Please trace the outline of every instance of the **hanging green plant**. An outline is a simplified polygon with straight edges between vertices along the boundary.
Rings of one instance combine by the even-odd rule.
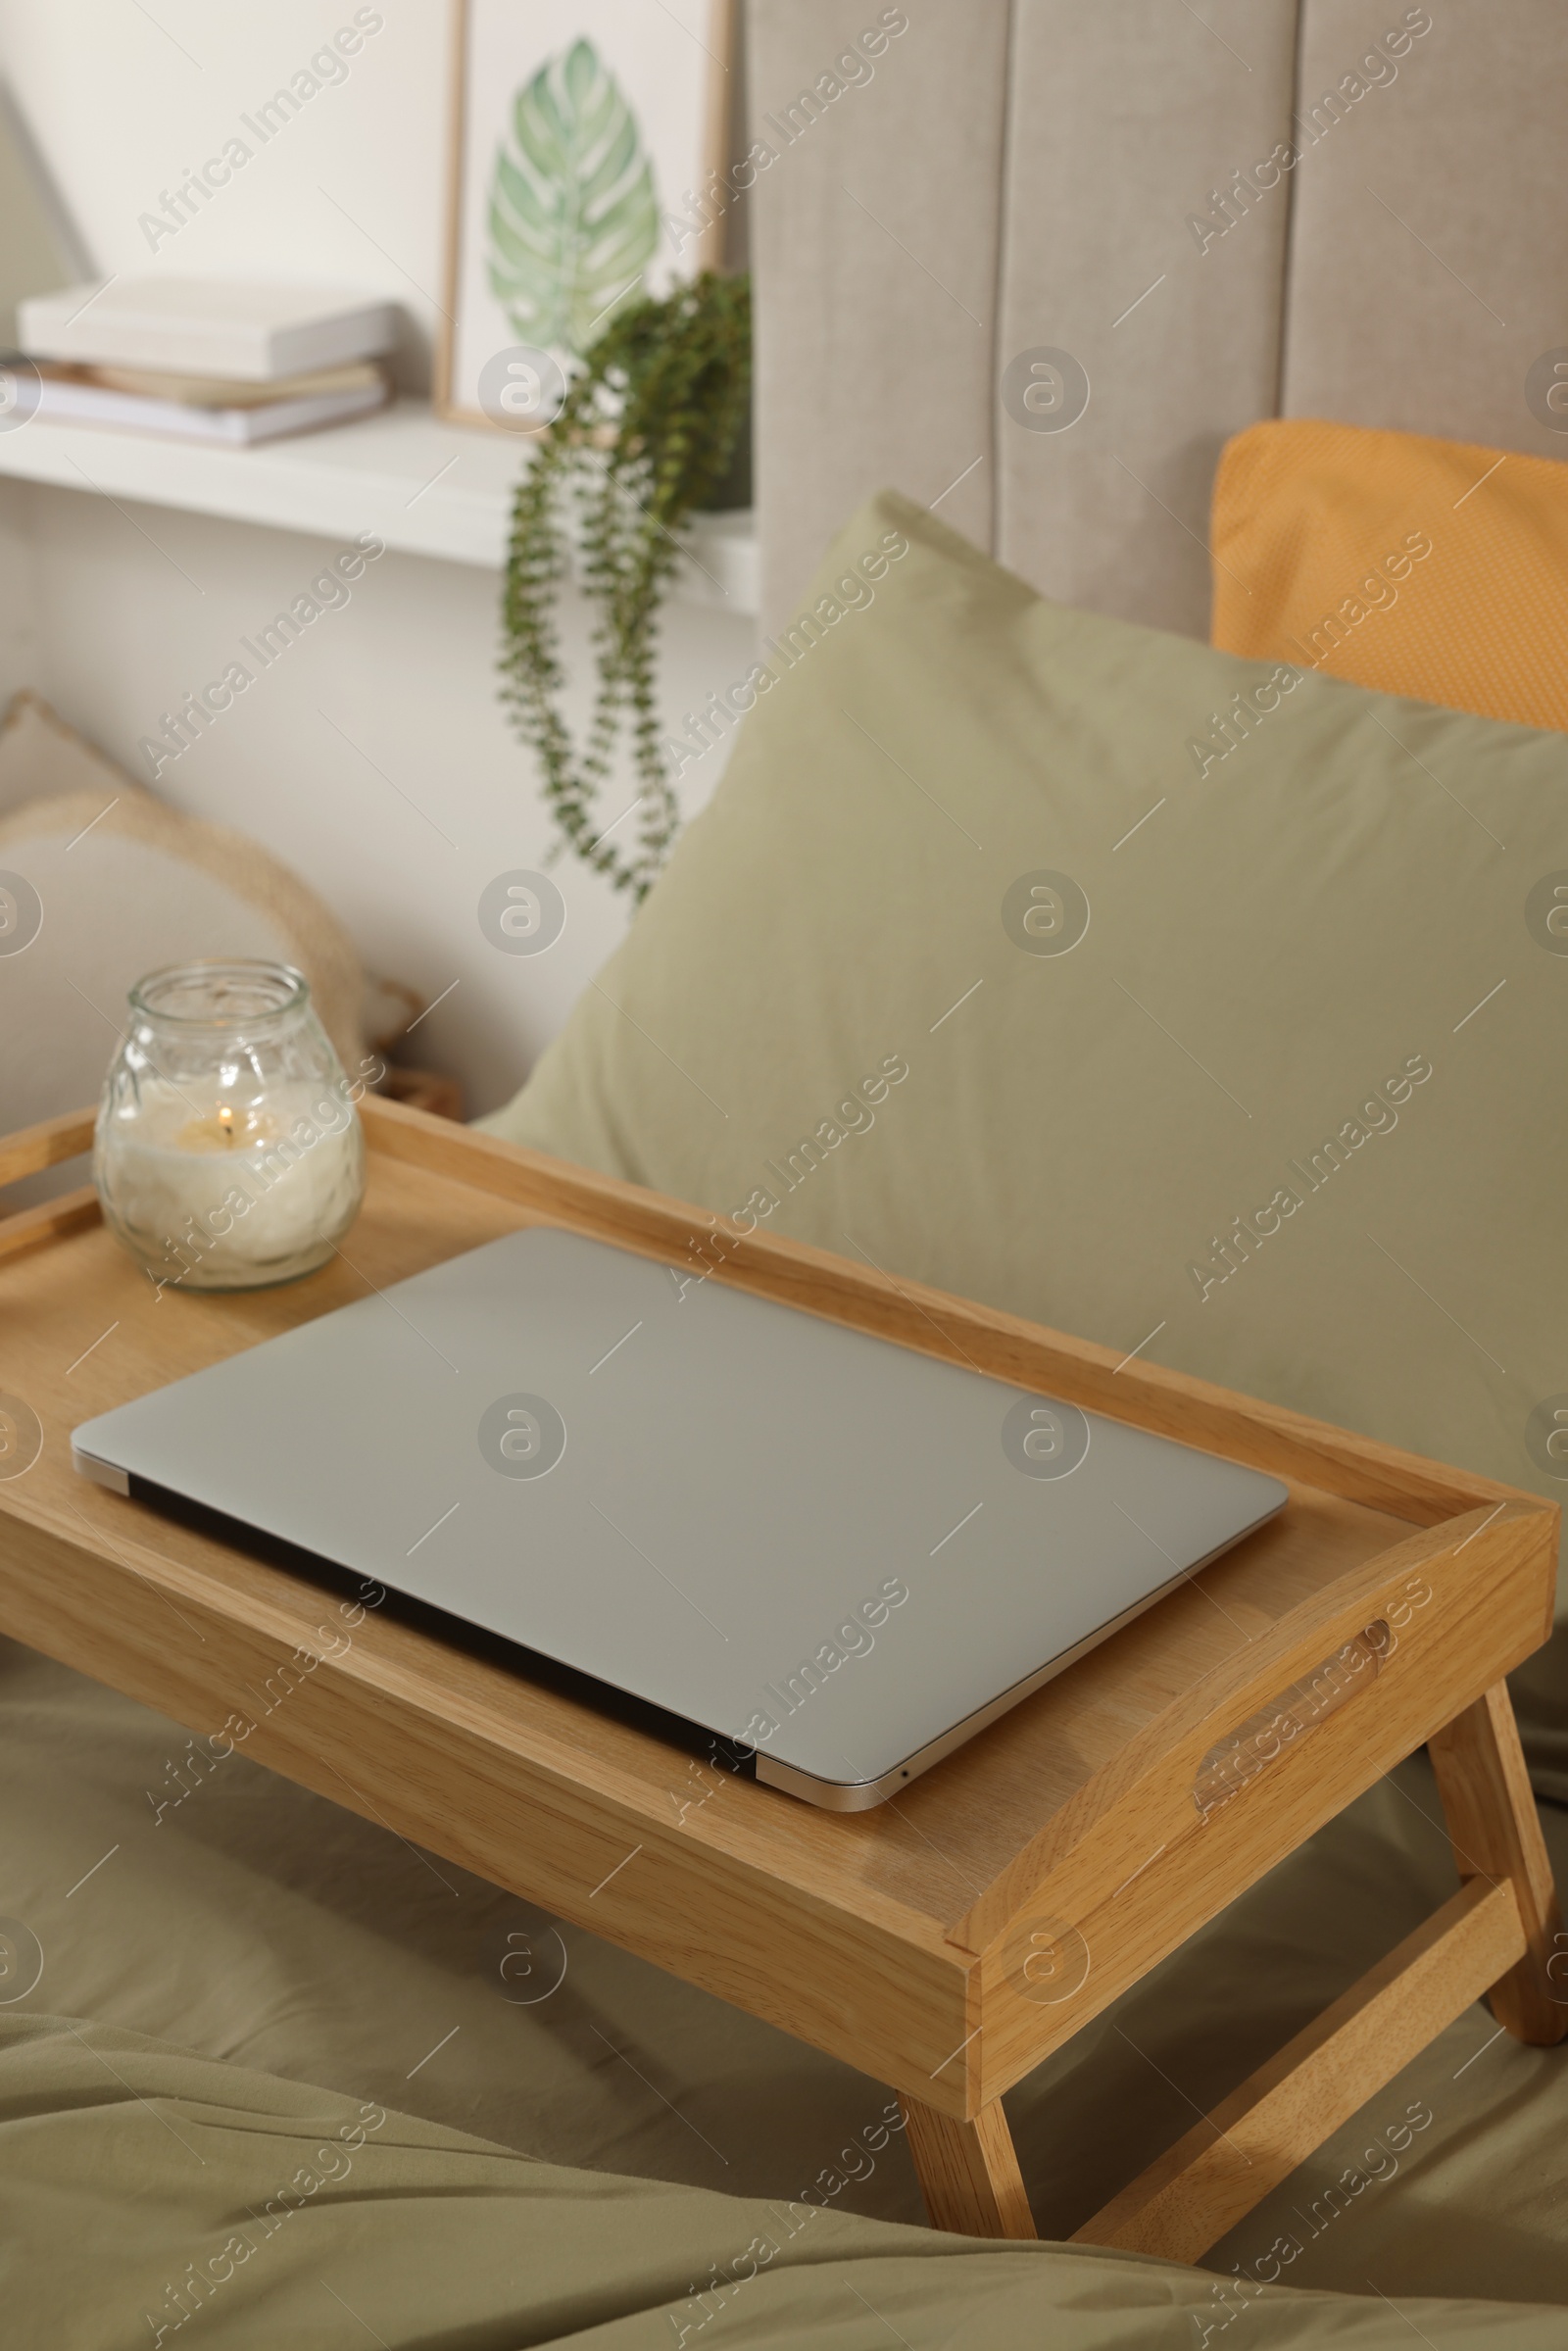
[[[503,604],[503,694],[519,734],[540,761],[544,791],[563,844],[641,903],[667,857],[680,818],[662,754],[654,682],[659,612],[680,555],[677,534],[692,512],[710,500],[725,478],[746,410],[750,384],[750,285],[748,277],[706,272],[662,299],[645,299],[624,308],[588,351],[568,383],[562,412],[543,433],[515,494]],[[568,567],[567,496],[575,501],[578,584],[596,611],[591,638],[598,682],[585,745],[576,751],[559,708],[564,679],[555,606]],[[627,726],[642,802],[635,849],[625,850],[605,831],[598,802],[622,726]]]

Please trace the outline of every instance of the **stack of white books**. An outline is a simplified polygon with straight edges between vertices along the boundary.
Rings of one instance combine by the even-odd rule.
[[[240,446],[345,422],[384,404],[391,390],[383,361],[396,339],[398,320],[394,305],[327,289],[166,277],[132,280],[115,278],[25,300],[17,316],[22,352],[39,372],[37,414],[40,417]]]

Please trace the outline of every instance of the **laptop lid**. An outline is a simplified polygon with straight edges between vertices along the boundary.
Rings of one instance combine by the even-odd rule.
[[[1284,1504],[1287,1489],[1266,1475],[559,1229],[533,1228],[505,1237],[89,1421],[73,1434],[77,1468],[127,1491],[183,1497],[485,1629],[756,1755],[758,1776],[839,1810],[878,1802]]]

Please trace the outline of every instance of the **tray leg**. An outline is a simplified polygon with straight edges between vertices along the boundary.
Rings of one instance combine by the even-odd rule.
[[[1506,1684],[1499,1681],[1430,1739],[1429,1747],[1461,1878],[1511,1882],[1526,1937],[1526,1953],[1490,1989],[1489,1996],[1497,2021],[1519,2039],[1538,2044],[1555,2044],[1568,2031],[1568,1947],[1552,1877]]]
[[[933,2228],[971,2236],[1010,2239],[1034,2239],[1036,2232],[1008,2127],[999,2099],[968,2122],[949,2117],[906,2097],[902,2099],[908,2140],[928,2218]]]

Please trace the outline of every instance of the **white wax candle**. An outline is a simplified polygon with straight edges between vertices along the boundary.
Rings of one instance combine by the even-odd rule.
[[[110,1218],[135,1246],[156,1277],[190,1288],[232,1287],[285,1277],[323,1260],[354,1217],[363,1188],[363,1137],[343,1082],[291,1079],[270,1084],[254,1103],[232,1097],[214,1101],[199,1084],[153,1078],[143,1082],[134,1115],[109,1114],[100,1143],[99,1183]]]

